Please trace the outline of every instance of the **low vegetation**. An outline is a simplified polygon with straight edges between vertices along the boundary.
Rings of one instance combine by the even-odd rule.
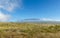
[[[14,23],[10,22],[12,23],[0,23],[0,38],[60,38],[60,24],[45,24],[41,23],[43,24],[39,23],[41,24],[33,23]]]

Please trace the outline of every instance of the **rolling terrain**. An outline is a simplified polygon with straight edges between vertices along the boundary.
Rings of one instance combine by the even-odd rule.
[[[29,23],[25,22],[23,23],[15,22],[11,22],[7,23],[6,21],[6,23],[0,22],[0,38],[60,38],[60,24],[53,24],[49,23],[51,24],[47,23],[31,23],[27,22]]]

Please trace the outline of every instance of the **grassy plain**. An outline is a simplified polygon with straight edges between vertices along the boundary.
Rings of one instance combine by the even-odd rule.
[[[50,24],[38,23],[17,23],[19,22],[13,23],[14,22],[8,23],[2,23],[1,21],[0,26],[0,38],[60,38],[60,24]]]

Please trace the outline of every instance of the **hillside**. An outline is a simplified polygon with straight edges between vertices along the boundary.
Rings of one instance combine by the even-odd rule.
[[[37,24],[33,23],[21,23],[15,22],[17,23],[12,22],[10,23],[0,23],[0,38],[60,38],[60,24],[44,24],[46,23],[42,24],[44,23]]]

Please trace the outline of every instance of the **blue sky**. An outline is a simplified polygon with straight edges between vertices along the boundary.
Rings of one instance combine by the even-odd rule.
[[[0,7],[0,14],[1,12],[0,16],[0,20],[6,21],[15,21],[24,19],[35,18],[43,20],[44,20],[48,21],[46,20],[54,21],[52,20],[56,21],[60,21],[60,0],[8,0],[10,1],[6,0],[5,0],[5,4],[4,1],[4,0],[3,1],[1,0]],[[4,19],[5,17],[5,20]]]

